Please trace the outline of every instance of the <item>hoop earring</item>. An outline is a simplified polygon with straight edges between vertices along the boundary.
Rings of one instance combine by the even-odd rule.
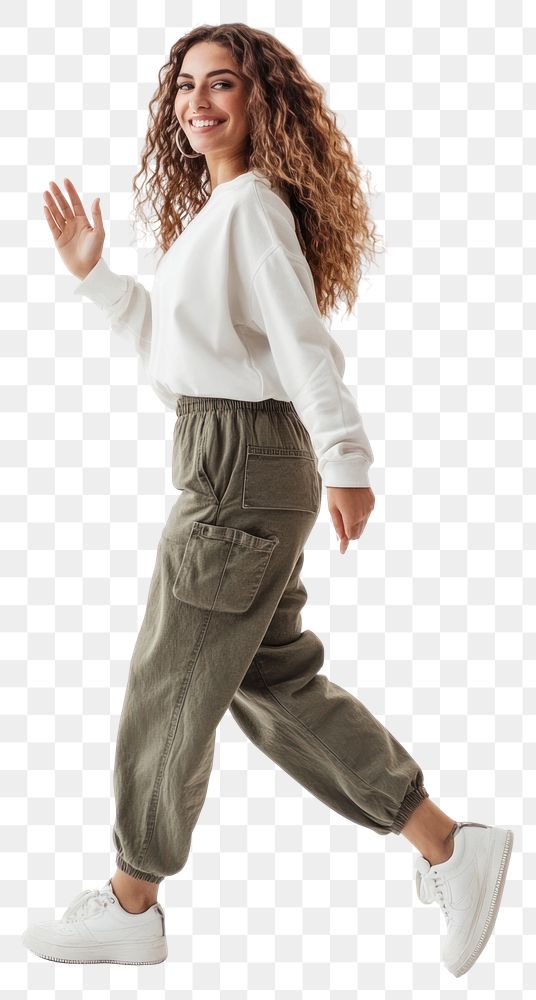
[[[179,136],[180,128],[178,128],[175,133],[175,141],[178,148],[180,152],[184,157],[191,158],[196,158],[205,154],[200,153],[196,153],[192,154],[188,153],[184,150],[180,144],[179,140]]]

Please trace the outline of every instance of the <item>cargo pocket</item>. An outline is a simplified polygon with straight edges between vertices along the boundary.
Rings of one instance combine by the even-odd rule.
[[[256,595],[274,549],[280,540],[276,537],[268,538],[253,535],[237,528],[198,521],[194,521],[173,586],[173,594],[177,599],[200,608],[223,612],[240,613],[247,611]]]
[[[252,445],[248,443],[243,479],[242,508],[251,508],[301,510],[315,514],[319,512],[321,497],[321,480],[317,468],[317,463],[308,450]]]

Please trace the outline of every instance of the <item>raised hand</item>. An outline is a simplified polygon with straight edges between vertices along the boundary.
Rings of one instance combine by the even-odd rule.
[[[81,200],[74,185],[68,178],[64,178],[65,188],[70,200],[69,202],[58,185],[52,180],[49,184],[52,194],[47,190],[43,192],[45,216],[53,236],[55,245],[66,267],[73,275],[81,280],[90,272],[101,257],[105,236],[100,207],[100,197],[95,198],[91,207],[93,226],[89,222]]]

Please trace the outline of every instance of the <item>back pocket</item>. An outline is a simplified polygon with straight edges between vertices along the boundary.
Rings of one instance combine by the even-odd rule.
[[[238,528],[194,521],[173,587],[173,595],[178,599],[199,608],[223,612],[243,613],[250,607],[257,593],[272,553],[279,541],[276,537],[266,538],[250,534]]]
[[[242,508],[303,510],[315,514],[319,511],[321,495],[320,479],[316,461],[308,450],[252,445],[248,443],[243,480]]]

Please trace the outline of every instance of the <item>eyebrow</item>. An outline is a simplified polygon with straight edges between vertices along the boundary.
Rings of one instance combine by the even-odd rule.
[[[239,75],[230,69],[219,69],[210,72],[206,74],[207,78],[216,75],[220,75],[223,73],[231,73],[239,78]],[[177,77],[187,77],[193,79],[192,74],[186,73],[179,73]]]

